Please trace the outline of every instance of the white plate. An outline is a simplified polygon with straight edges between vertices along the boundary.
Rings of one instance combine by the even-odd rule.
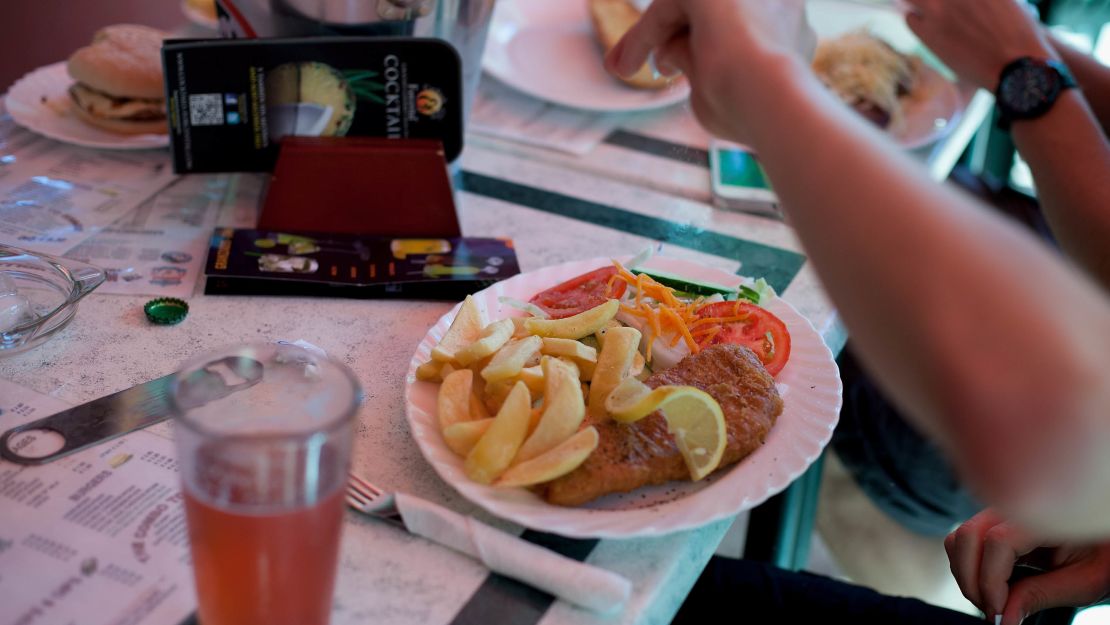
[[[761,448],[744,460],[697,483],[677,482],[604,497],[579,508],[552,506],[525,488],[496,488],[472,482],[463,472],[463,461],[445,446],[436,421],[437,384],[415,381],[415,367],[430,359],[430,352],[444,334],[459,307],[444,315],[425,337],[414,354],[406,380],[406,412],[412,434],[426,459],[443,479],[470,500],[494,514],[533,529],[575,537],[621,538],[659,535],[698,527],[752,508],[783,489],[806,470],[829,441],[839,415],[842,388],[838,370],[830,352],[812,325],[785,301],[777,299],[766,306],[785,322],[791,334],[791,357],[777,379],[784,401],[784,410]],[[504,295],[525,301],[539,291],[609,263],[609,259],[600,258],[563,264],[519,275],[491,286],[473,296],[489,320],[524,314],[499,304],[498,298]],[[693,279],[731,285],[740,283],[739,276],[678,259],[654,258],[646,265]]]
[[[169,146],[168,134],[148,134],[132,135],[116,134],[87,124],[74,114],[72,100],[67,91],[74,81],[67,73],[65,62],[59,62],[35,70],[20,78],[10,89],[6,98],[6,108],[16,123],[35,132],[59,141],[86,147],[123,150],[161,148]]]
[[[602,64],[602,49],[593,34],[585,0],[564,0],[548,2],[501,0],[495,8],[483,61],[484,69],[502,82],[533,97],[573,108],[610,112],[651,110],[685,101],[689,94],[689,86],[683,79],[662,90],[643,90],[626,85],[608,74]]]
[[[903,112],[903,124],[889,132],[900,144],[910,149],[922,147],[938,140],[954,127],[967,103],[954,83],[932,66],[923,65],[913,92],[902,98]],[[863,29],[880,38],[902,53],[921,56],[926,48],[907,26],[903,14],[889,4],[871,4],[857,0],[808,0],[807,15],[819,39],[834,38],[852,31]]]

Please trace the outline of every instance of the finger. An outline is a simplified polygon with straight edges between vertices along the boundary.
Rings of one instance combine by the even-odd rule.
[[[983,608],[979,587],[979,567],[982,556],[982,542],[986,532],[1002,520],[989,510],[980,513],[960,526],[951,536],[952,547],[948,550],[951,570],[964,596],[978,607]]]
[[[922,29],[928,27],[922,14],[919,10],[914,9],[905,14],[905,21],[907,26],[919,39],[923,39],[922,34]]]
[[[1089,605],[1101,599],[1105,592],[1108,581],[1105,569],[1106,561],[1092,560],[1079,564],[1075,564],[1046,573],[1022,579],[1012,587],[1003,614],[1002,625],[1018,625],[1028,616],[1043,610],[1056,607],[1072,607]]]
[[[662,75],[669,78],[682,73],[689,75],[692,69],[689,34],[685,34],[673,38],[655,51],[654,58],[657,71]]]
[[[984,535],[981,560],[979,567],[979,592],[983,611],[989,615],[1002,614],[1010,591],[1008,581],[1013,573],[1014,567],[1019,557],[1030,553],[1042,543],[1022,530],[1008,523],[1001,523],[990,528]]]
[[[635,73],[646,61],[652,50],[664,44],[686,27],[687,17],[676,0],[656,0],[610,52],[606,63],[614,72],[622,76],[629,76]]]

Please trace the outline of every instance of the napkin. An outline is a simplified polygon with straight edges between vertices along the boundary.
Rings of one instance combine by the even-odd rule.
[[[470,556],[484,563],[490,570],[528,584],[578,606],[602,613],[614,613],[621,610],[631,594],[631,582],[621,575],[571,559],[428,501],[401,492],[383,497],[374,503],[374,508],[394,507],[399,513],[406,528],[413,533]]]

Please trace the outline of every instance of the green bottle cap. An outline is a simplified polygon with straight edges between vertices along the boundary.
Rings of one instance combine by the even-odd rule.
[[[164,325],[173,325],[179,323],[184,320],[188,313],[189,308],[187,303],[182,300],[175,298],[157,298],[146,303],[144,307],[144,311],[149,321],[155,324]]]

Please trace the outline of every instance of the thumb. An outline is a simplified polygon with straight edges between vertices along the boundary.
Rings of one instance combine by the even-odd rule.
[[[1106,591],[1099,586],[1100,577],[1083,564],[1074,564],[1049,572],[1022,579],[1011,587],[1003,614],[1002,625],[1019,625],[1026,617],[1043,610],[1058,607],[1072,607],[1085,606],[1098,600]]]

